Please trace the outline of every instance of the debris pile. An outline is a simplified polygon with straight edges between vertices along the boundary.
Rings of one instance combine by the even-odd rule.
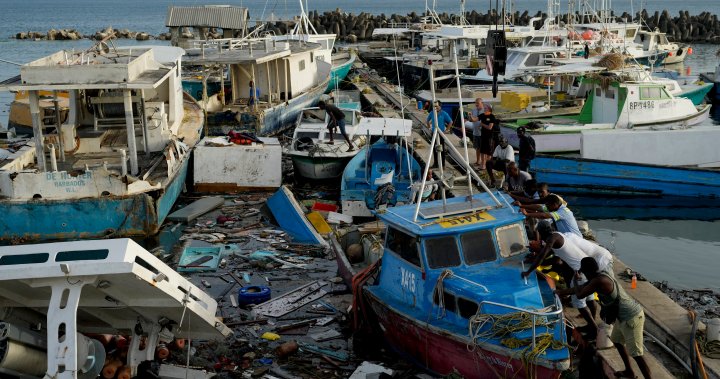
[[[674,301],[684,308],[694,310],[700,318],[702,322],[707,323],[709,319],[720,317],[720,293],[711,289],[693,289],[689,290],[670,287],[666,280],[661,282],[653,282],[654,286],[659,289]]]

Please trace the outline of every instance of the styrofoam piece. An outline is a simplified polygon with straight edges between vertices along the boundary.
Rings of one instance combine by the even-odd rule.
[[[194,202],[168,215],[167,220],[171,221],[188,222],[221,206],[224,202],[224,198],[220,197],[205,197]]]
[[[364,361],[353,373],[348,379],[376,379],[380,377],[380,374],[384,373],[388,375],[393,375],[393,370],[384,367],[379,365]]]
[[[328,212],[328,216],[327,221],[328,223],[337,224],[343,223],[352,224],[353,222],[353,217],[351,216],[335,212]]]

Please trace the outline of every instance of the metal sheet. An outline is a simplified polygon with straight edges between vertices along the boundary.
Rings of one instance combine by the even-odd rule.
[[[260,314],[271,317],[279,317],[298,309],[307,304],[324,296],[327,292],[321,288],[328,284],[323,281],[314,281],[281,296],[258,305],[253,308],[253,313],[257,315]]]
[[[205,6],[175,7],[169,8],[166,20],[166,26],[171,27],[194,26],[211,27],[240,30],[245,28],[246,23],[248,16],[248,9],[243,7],[215,5],[207,5]]]
[[[174,212],[167,217],[167,220],[172,221],[188,222],[220,206],[224,203],[224,199],[221,197],[206,197],[198,200]]]

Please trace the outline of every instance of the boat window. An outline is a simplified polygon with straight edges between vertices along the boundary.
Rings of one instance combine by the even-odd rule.
[[[443,236],[441,237],[428,238],[424,240],[427,259],[430,268],[441,268],[452,267],[460,265],[460,260],[457,243],[454,236]]]
[[[310,63],[313,63],[314,61],[314,53],[311,52],[310,57]]]
[[[501,256],[505,257],[509,257],[526,251],[526,246],[527,244],[524,231],[520,224],[512,224],[497,229],[496,234]]]
[[[468,319],[477,313],[478,309],[478,304],[473,301],[460,297],[457,300],[457,306],[460,316],[464,318]]]
[[[534,54],[530,54],[525,62],[525,66],[537,66],[539,63],[540,58],[540,54],[536,53]]]
[[[388,228],[386,240],[386,247],[390,250],[397,254],[404,260],[418,267],[421,267],[419,252],[417,242],[417,238],[392,228]]]
[[[304,59],[299,61],[299,71],[301,71],[305,70],[305,61]]]
[[[661,99],[667,99],[671,98],[671,97],[668,92],[667,89],[661,89]]]
[[[661,98],[661,88],[659,87],[641,87],[640,92],[640,98],[641,100],[650,99],[657,99]]]
[[[615,91],[609,88],[605,91],[605,97],[609,99],[614,99],[615,97]]]
[[[525,54],[524,54],[512,51],[514,52],[510,52],[508,56],[506,65],[511,66],[517,66],[521,64],[525,56]]]
[[[454,295],[443,290],[443,305],[447,311],[456,312],[457,309],[456,304],[456,299]],[[433,299],[434,304],[439,305],[439,298],[437,288],[434,292]]]
[[[486,262],[493,261],[495,260],[497,255],[495,245],[492,238],[492,234],[490,230],[477,230],[477,231],[466,233],[461,236],[461,240],[465,262],[469,265]]]
[[[601,88],[597,87],[595,89],[595,95],[596,97],[600,97],[602,93],[601,90]]]

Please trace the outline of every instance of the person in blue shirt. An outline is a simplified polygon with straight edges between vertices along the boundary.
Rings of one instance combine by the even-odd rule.
[[[435,110],[438,116],[438,120],[437,125],[440,133],[451,133],[453,125],[451,117],[446,111],[442,110],[441,104],[438,100],[435,104]],[[434,131],[435,125],[435,113],[431,110],[426,120],[428,128],[432,131]],[[442,136],[438,136],[440,144],[441,159],[444,163],[446,160],[446,153],[445,142]],[[435,162],[433,167],[437,167],[437,162]]]
[[[527,218],[546,219],[551,219],[555,225],[555,229],[559,232],[566,233],[572,233],[582,238],[582,236],[573,213],[563,202],[559,196],[552,194],[546,197],[545,205],[537,204],[523,204],[519,206],[521,211]],[[528,212],[529,209],[533,212]]]
[[[259,88],[255,87],[254,83],[255,82],[251,80],[249,83],[249,94],[248,105],[254,105],[259,99],[261,94]]]

